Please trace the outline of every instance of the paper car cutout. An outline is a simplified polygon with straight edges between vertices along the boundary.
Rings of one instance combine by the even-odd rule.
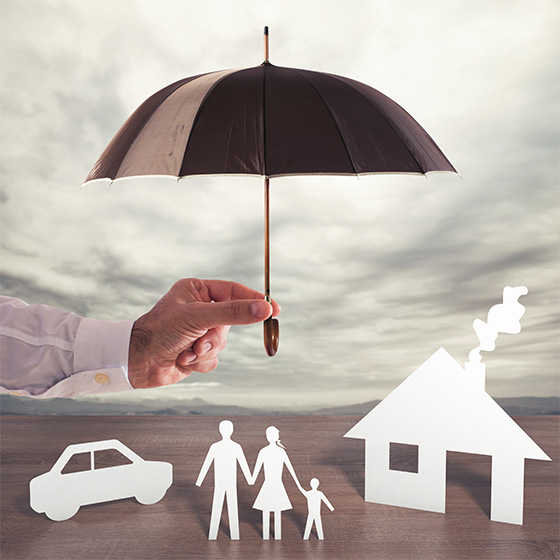
[[[82,506],[133,497],[143,505],[153,504],[161,500],[172,483],[172,464],[165,462],[144,460],[118,440],[102,441],[69,445],[64,451],[49,472],[43,474],[30,481],[30,504],[32,509],[38,513],[45,513],[50,520],[61,521],[71,518]],[[95,469],[95,451],[116,450],[129,460],[128,464]],[[62,473],[64,468],[75,454],[90,453],[90,468],[79,472]]]

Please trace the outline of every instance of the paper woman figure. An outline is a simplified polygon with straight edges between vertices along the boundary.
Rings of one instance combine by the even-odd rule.
[[[285,465],[301,492],[304,491],[296,475],[287,453],[279,439],[279,430],[273,426],[266,428],[266,435],[269,445],[259,451],[252,479],[253,484],[256,480],[262,467],[264,466],[264,482],[254,503],[253,508],[261,510],[263,514],[263,539],[269,539],[270,513],[274,511],[274,539],[281,539],[281,512],[293,508],[282,481],[282,472]]]

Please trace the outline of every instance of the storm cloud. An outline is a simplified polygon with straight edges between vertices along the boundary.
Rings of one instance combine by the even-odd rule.
[[[136,317],[148,310],[179,277],[226,278],[263,289],[263,209],[262,178],[129,179],[110,186],[81,184],[106,144],[134,109],[152,93],[181,78],[215,70],[259,65],[262,61],[262,27],[270,26],[272,63],[345,75],[377,88],[408,110],[437,142],[461,175],[282,178],[271,180],[272,294],[282,307],[280,351],[272,360],[265,356],[260,325],[232,329],[218,369],[211,374],[195,375],[174,387],[131,393],[127,398],[201,398],[220,404],[256,405],[264,408],[340,405],[382,398],[442,345],[461,363],[478,342],[471,323],[501,301],[503,286],[527,285],[530,293],[519,300],[527,308],[520,335],[501,335],[495,352],[485,355],[488,391],[495,397],[559,395],[559,87],[558,3],[551,1],[502,3],[473,0],[415,2],[411,0],[333,2],[329,1],[238,2],[66,0],[1,0],[1,243],[2,293],[56,306],[87,316],[113,320]]]

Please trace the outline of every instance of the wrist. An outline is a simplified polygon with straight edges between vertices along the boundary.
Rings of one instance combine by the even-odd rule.
[[[145,382],[148,378],[148,371],[149,367],[145,358],[147,349],[151,340],[151,334],[149,330],[143,326],[142,316],[133,324],[130,336],[128,360],[128,375],[131,385],[135,388],[140,388],[145,386]]]

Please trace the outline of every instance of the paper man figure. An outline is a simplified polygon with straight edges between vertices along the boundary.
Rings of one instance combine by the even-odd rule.
[[[316,477],[310,480],[311,490],[307,491],[305,489],[303,492],[307,500],[308,508],[308,515],[305,529],[303,539],[308,541],[313,523],[315,523],[318,539],[323,540],[324,538],[321,517],[321,506],[323,501],[332,513],[335,509],[322,491],[318,491],[319,481]]]
[[[213,461],[214,463],[214,492],[208,540],[216,540],[224,499],[227,498],[227,506],[230,530],[230,539],[239,540],[239,528],[237,486],[237,466],[238,462],[248,483],[253,484],[250,471],[241,445],[231,440],[234,428],[232,422],[227,419],[219,423],[219,431],[222,436],[222,440],[211,445],[195,485],[200,487]]]
[[[305,492],[298,480],[286,451],[279,439],[279,430],[273,426],[266,428],[266,435],[269,445],[259,451],[252,479],[253,484],[256,480],[263,465],[265,479],[260,491],[252,507],[261,510],[263,514],[263,540],[269,539],[270,513],[274,511],[274,536],[276,540],[281,539],[281,511],[293,509],[282,481],[282,472],[285,464],[301,493]]]

